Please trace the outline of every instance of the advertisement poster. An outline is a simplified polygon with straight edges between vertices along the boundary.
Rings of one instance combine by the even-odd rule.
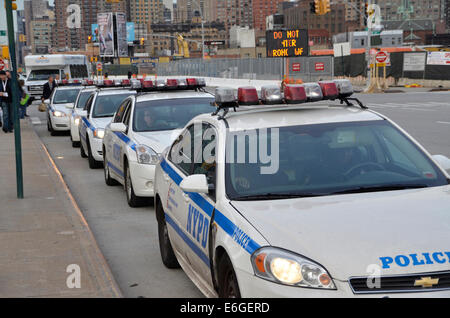
[[[117,38],[117,44],[118,56],[120,57],[124,57],[128,56],[128,47],[127,34],[127,30],[126,15],[123,13],[116,13]]]
[[[404,55],[404,63],[403,70],[406,71],[425,71],[426,55],[425,53],[407,53],[405,54]]]
[[[114,42],[114,32],[113,13],[99,13],[97,17],[98,29],[98,34],[99,40],[98,38],[100,49],[100,56],[105,57],[115,57]]]

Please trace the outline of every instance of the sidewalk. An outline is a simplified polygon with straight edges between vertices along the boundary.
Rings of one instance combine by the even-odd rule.
[[[16,190],[14,134],[5,134],[0,130],[0,297],[121,297],[121,293],[108,267],[86,222],[63,180],[29,122],[21,120],[25,200],[16,200]],[[67,283],[69,276],[74,277],[73,269],[67,273],[67,267],[73,264],[79,265],[81,288],[68,288]]]

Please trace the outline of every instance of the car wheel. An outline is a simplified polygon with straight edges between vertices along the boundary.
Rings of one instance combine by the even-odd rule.
[[[87,158],[87,155],[86,154],[83,146],[81,142],[80,144],[80,154],[82,158]]]
[[[92,169],[97,169],[101,168],[102,163],[95,160],[95,158],[93,157],[90,145],[88,143],[88,156],[89,168]]]
[[[104,158],[104,164],[103,162],[104,168],[104,173],[105,181],[106,185],[110,186],[114,186],[118,185],[118,182],[115,180],[111,178],[109,168],[107,164],[106,157],[105,155]]]
[[[50,125],[50,120],[48,117],[47,122],[47,128],[50,133],[52,130],[51,123]]]
[[[220,298],[241,298],[238,284],[236,275],[231,262],[227,254],[224,254],[219,262],[218,270],[219,284],[219,289],[218,293]]]
[[[80,142],[73,141],[72,135],[71,134],[71,139],[72,147],[75,148],[80,147]]]
[[[168,268],[173,269],[181,268],[173,250],[168,233],[167,225],[164,216],[161,221],[158,221],[158,232],[160,251],[161,256],[163,264]],[[163,209],[159,204],[158,209]],[[162,210],[161,213],[165,213]]]
[[[128,163],[126,163],[125,166],[125,188],[127,199],[128,204],[129,206],[134,208],[143,206],[145,203],[145,198],[140,197],[136,196],[134,190],[132,182]]]

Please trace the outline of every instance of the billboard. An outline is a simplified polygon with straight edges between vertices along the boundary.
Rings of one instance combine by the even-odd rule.
[[[128,56],[128,47],[127,36],[126,15],[123,13],[116,13],[116,19],[117,41],[117,46],[118,56],[120,57],[124,57]]]
[[[98,40],[100,48],[100,56],[105,57],[115,57],[114,42],[114,32],[113,13],[100,13],[97,15],[98,31]]]
[[[450,52],[428,52],[427,60],[427,64],[430,65],[450,65]]]
[[[126,29],[127,35],[127,42],[131,43],[131,42],[135,41],[136,38],[135,33],[135,23],[131,22],[127,22],[126,25],[127,31]],[[93,42],[97,42],[97,36],[98,28],[98,24],[92,24],[91,27],[91,33],[93,41]]]
[[[283,30],[277,31],[271,30],[266,32],[267,57],[291,57],[308,56],[309,50],[308,31],[306,30],[294,29],[296,30]]]

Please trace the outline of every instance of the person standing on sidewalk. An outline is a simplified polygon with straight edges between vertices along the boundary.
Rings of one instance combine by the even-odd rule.
[[[8,80],[6,72],[0,70],[0,102],[3,114],[3,126],[2,128],[5,133],[12,132],[13,130],[13,123],[12,118],[13,114],[12,110],[12,91],[10,81]]]

